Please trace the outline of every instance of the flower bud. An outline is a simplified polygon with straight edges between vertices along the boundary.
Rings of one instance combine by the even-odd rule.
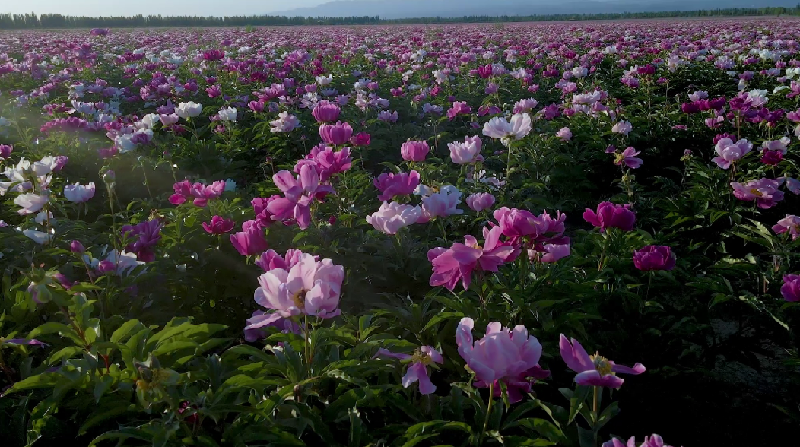
[[[73,240],[70,244],[70,248],[71,252],[76,253],[81,253],[85,252],[85,248],[80,241],[76,240]]]

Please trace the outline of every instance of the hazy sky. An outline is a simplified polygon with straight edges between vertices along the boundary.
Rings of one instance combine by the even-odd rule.
[[[96,16],[150,14],[173,15],[190,15],[209,16],[264,14],[273,11],[282,11],[324,3],[329,0],[143,0],[122,1],[108,0],[0,0],[0,13],[57,13],[66,15],[89,16]]]

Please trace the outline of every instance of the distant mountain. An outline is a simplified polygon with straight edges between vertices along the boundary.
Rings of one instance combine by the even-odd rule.
[[[315,7],[301,8],[269,13],[275,15],[318,17],[366,16],[379,16],[385,19],[391,19],[415,17],[455,17],[479,15],[497,16],[506,15],[559,14],[585,14],[635,12],[698,10],[725,8],[740,8],[778,6],[795,7],[800,0],[667,0],[663,1],[631,0],[566,0],[562,2],[554,2],[546,0],[336,0]]]

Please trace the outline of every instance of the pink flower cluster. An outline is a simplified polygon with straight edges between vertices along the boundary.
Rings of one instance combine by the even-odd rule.
[[[209,185],[198,182],[192,183],[188,180],[184,180],[173,185],[174,194],[170,196],[169,200],[172,205],[179,205],[191,200],[194,205],[200,207],[206,207],[209,201],[220,197],[223,193],[225,189],[225,181],[216,181]]]
[[[498,224],[491,223],[492,228],[483,228],[484,242],[481,246],[473,236],[466,235],[464,243],[455,243],[448,249],[438,247],[428,251],[428,258],[433,268],[433,273],[430,279],[431,286],[443,286],[452,292],[459,283],[467,290],[472,280],[473,272],[496,272],[502,264],[514,261],[522,250],[526,249],[530,258],[543,262],[554,262],[570,254],[569,239],[563,235],[566,216],[558,211],[555,219],[547,213],[536,216],[528,211],[503,207],[493,212]]]
[[[136,253],[138,260],[144,262],[151,262],[155,260],[154,246],[159,242],[161,238],[160,231],[163,227],[163,223],[158,219],[152,219],[133,226],[129,225],[124,226],[120,229],[125,241],[132,241],[126,246],[125,250],[129,252]]]

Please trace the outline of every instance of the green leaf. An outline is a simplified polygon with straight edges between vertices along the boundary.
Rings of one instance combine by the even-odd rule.
[[[526,413],[535,409],[539,407],[539,404],[535,400],[531,400],[519,405],[512,411],[506,416],[505,422],[501,429],[505,430],[512,423],[521,417]]]
[[[135,333],[146,328],[139,321],[134,319],[126,322],[114,331],[110,337],[110,341],[114,343],[123,343]]]
[[[595,430],[599,431],[602,427],[606,425],[612,418],[618,415],[621,411],[618,406],[618,402],[615,401],[608,405],[601,414],[595,427]]]
[[[556,443],[543,439],[532,439],[528,437],[514,436],[504,436],[504,445],[511,447],[542,447],[556,445]]]
[[[423,329],[424,332],[431,328],[442,322],[442,321],[459,319],[459,320],[465,316],[463,312],[442,312],[434,316],[433,316]]]
[[[61,374],[54,372],[44,373],[29,377],[13,384],[4,394],[5,395],[20,391],[34,389],[49,388],[53,387],[63,380],[64,378]]]
[[[28,338],[32,339],[51,334],[57,334],[63,337],[68,337],[79,345],[83,347],[83,342],[73,328],[62,323],[54,322],[48,322],[34,329],[29,333]]]
[[[87,430],[102,422],[112,419],[116,417],[132,411],[129,405],[122,404],[121,402],[115,402],[115,405],[109,407],[105,407],[98,411],[92,416],[86,420],[79,430],[79,435],[84,436],[87,432]]]
[[[111,376],[107,375],[103,375],[96,383],[94,389],[93,394],[95,398],[96,402],[100,403],[99,402],[101,398],[109,388],[113,384],[114,380]]]
[[[535,432],[553,442],[557,443],[566,441],[566,438],[561,430],[551,422],[538,418],[527,418],[519,420],[514,423],[510,424],[509,428],[512,427],[519,426],[527,430]]]
[[[577,426],[579,437],[579,447],[596,447],[595,438],[595,433],[591,430],[585,429],[580,426]]]

